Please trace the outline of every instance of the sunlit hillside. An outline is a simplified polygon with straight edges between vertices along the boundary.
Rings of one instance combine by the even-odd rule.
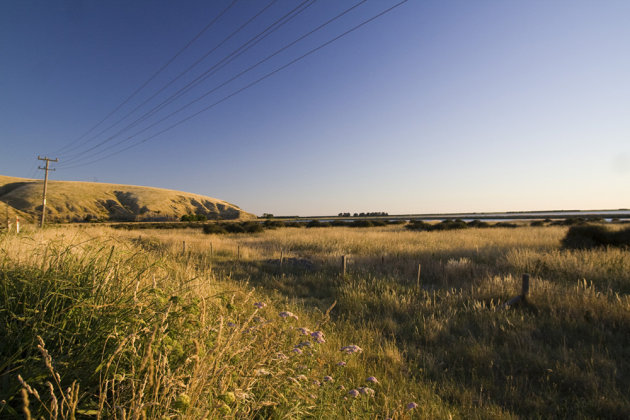
[[[106,220],[131,221],[144,220],[175,220],[186,214],[204,215],[209,219],[246,219],[254,217],[237,206],[215,198],[189,193],[158,188],[89,182],[63,181],[49,181],[47,197],[47,221],[60,222]],[[41,210],[43,181],[30,179],[4,176],[0,175],[0,200],[7,205],[11,216],[17,214],[28,220],[38,219]]]

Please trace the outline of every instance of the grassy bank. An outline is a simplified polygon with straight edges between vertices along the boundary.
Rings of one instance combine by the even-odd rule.
[[[105,229],[54,230],[1,238],[0,333],[2,337],[0,417],[89,418],[273,418],[404,416],[406,400],[365,380],[374,373],[367,372],[365,358],[376,353],[361,342],[348,342],[331,332],[327,313],[301,309],[283,299],[261,299],[249,285],[213,273],[211,264],[201,264],[200,258],[179,255],[155,240],[145,241]],[[342,346],[359,345],[365,353],[351,347],[342,352]],[[347,392],[358,389],[358,398]]]

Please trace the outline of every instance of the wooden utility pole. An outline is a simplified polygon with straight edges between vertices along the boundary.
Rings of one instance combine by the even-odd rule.
[[[46,196],[47,192],[48,172],[52,171],[56,170],[49,168],[49,162],[58,162],[58,158],[52,159],[38,156],[37,160],[45,161],[45,167],[43,168],[40,166],[37,168],[45,171],[44,186],[43,192],[42,211],[41,219],[40,224],[40,228],[43,228],[45,222],[46,206]]]

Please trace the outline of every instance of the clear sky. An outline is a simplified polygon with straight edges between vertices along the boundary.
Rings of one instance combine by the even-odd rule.
[[[107,182],[162,187],[208,195],[229,201],[257,214],[310,215],[379,211],[402,213],[568,209],[613,209],[630,207],[630,0],[529,0],[412,0],[162,134],[153,135],[205,108],[396,4],[399,0],[276,0],[234,0],[197,1],[147,0],[143,1],[23,0],[0,3],[0,175],[39,177],[37,154],[61,159],[51,179]],[[245,51],[236,50],[296,7],[297,15]],[[236,78],[240,73],[357,3],[353,10]],[[205,72],[210,76],[152,114],[141,117]],[[173,57],[177,56],[141,90],[88,135],[81,137],[120,105]],[[182,73],[210,50],[215,50],[189,71]],[[216,18],[216,22],[198,37],[199,32]],[[206,96],[186,108],[182,107],[208,92]]]

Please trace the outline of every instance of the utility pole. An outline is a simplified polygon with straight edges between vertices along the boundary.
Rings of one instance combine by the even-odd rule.
[[[47,157],[41,158],[43,157],[38,156],[37,160],[45,161],[45,167],[43,168],[40,166],[37,168],[45,171],[44,186],[43,192],[42,211],[40,226],[40,228],[43,228],[45,220],[46,208],[46,196],[47,192],[48,172],[56,169],[49,169],[49,162],[58,162],[58,158],[52,159]]]

